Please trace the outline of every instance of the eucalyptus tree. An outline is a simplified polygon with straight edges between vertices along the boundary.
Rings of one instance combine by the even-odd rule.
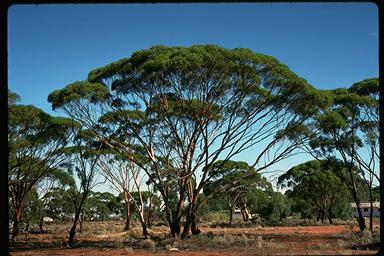
[[[44,210],[44,206],[42,201],[39,197],[39,195],[36,188],[35,187],[30,190],[26,196],[25,203],[23,208],[23,212],[21,220],[24,222],[25,226],[25,232],[29,232],[30,226],[30,224],[34,224],[38,223],[42,214]]]
[[[72,246],[76,232],[77,225],[78,221],[80,225],[80,232],[82,232],[83,226],[84,205],[90,194],[92,189],[97,185],[97,178],[98,170],[97,165],[100,155],[100,149],[101,145],[93,140],[90,133],[81,126],[73,126],[72,131],[75,135],[71,145],[63,149],[62,153],[66,158],[66,162],[68,170],[74,177],[76,176],[79,182],[72,183],[72,186],[67,190],[68,196],[72,202],[74,207],[74,217],[73,224],[69,232],[68,244]]]
[[[41,204],[43,209],[40,211],[39,226],[40,232],[44,234],[43,224],[47,211],[46,211],[48,207],[49,197],[53,188],[62,187],[70,187],[75,182],[72,176],[63,168],[58,168],[56,169],[52,169],[45,179],[37,184],[36,187]],[[55,217],[57,216],[52,216]]]
[[[114,210],[111,206],[116,203],[116,198],[112,193],[108,192],[95,192],[91,191],[89,196],[86,201],[84,207],[85,211],[84,215],[85,215],[84,219],[86,218],[89,220],[99,220],[103,221],[108,220],[110,219],[110,215],[112,214]]]
[[[213,191],[215,192],[215,197],[220,198],[225,201],[229,212],[229,226],[232,225],[234,211],[236,207],[240,208],[244,214],[244,220],[248,220],[250,203],[248,199],[254,195],[255,190],[261,190],[272,189],[271,184],[252,167],[245,162],[228,160],[224,163],[220,160],[211,165],[211,180],[206,185],[203,192],[209,194]],[[228,187],[229,183],[231,187]]]
[[[134,167],[133,163],[125,160],[121,157],[115,156],[111,154],[101,154],[100,159],[98,163],[98,167],[101,175],[105,177],[108,181],[113,189],[119,193],[124,201],[125,205],[125,223],[124,230],[130,230],[130,222],[132,213],[131,206],[131,193],[135,190],[135,185],[133,179],[138,177],[140,173],[138,169]]]
[[[150,228],[154,222],[155,220],[161,212],[162,207],[161,206],[161,199],[150,189],[149,189],[145,191],[139,190],[132,193],[132,203],[134,206],[135,211],[136,211],[139,216],[139,218],[140,222],[144,222],[145,226],[145,228]]]
[[[139,217],[143,230],[143,234],[146,238],[148,234],[147,229],[148,222],[146,222],[145,211],[143,196],[143,187],[145,182],[149,191],[151,189],[151,185],[147,181],[147,176],[142,167],[145,166],[148,161],[143,150],[138,147],[135,148],[135,153],[128,158],[123,154],[115,149],[106,147],[101,153],[99,160],[97,165],[100,171],[100,174],[104,176],[109,182],[112,188],[118,192],[122,197],[125,204],[125,225],[124,230],[130,230],[130,221],[133,210],[132,207],[138,212]],[[109,115],[105,115],[100,118],[100,122],[105,124],[112,121]],[[115,140],[122,135],[119,131],[114,131],[113,135]],[[120,143],[130,145],[129,138],[120,137],[126,140],[120,142]],[[136,197],[132,196],[135,192],[138,196]],[[129,159],[135,158],[135,162]]]
[[[322,113],[315,117],[314,122],[312,127],[316,130],[310,143],[310,151],[317,159],[341,159],[343,168],[347,168],[348,172],[336,172],[345,182],[348,187],[353,199],[357,206],[359,227],[362,232],[366,227],[365,221],[360,206],[361,199],[358,192],[359,188],[359,184],[356,179],[359,178],[355,174],[357,167],[360,175],[366,180],[366,184],[372,188],[374,184],[374,178],[379,183],[379,178],[377,171],[379,161],[378,146],[379,136],[378,129],[379,125],[378,110],[378,79],[368,79],[355,84],[350,88],[340,88],[327,92],[333,103],[323,109]]]
[[[150,181],[161,194],[167,219],[172,235],[179,235],[181,231],[180,222],[185,211],[185,223],[182,236],[184,237],[189,233],[197,212],[213,194],[207,195],[206,200],[198,201],[199,195],[208,181],[212,178],[209,171],[213,163],[219,160],[227,161],[247,150],[251,150],[255,160],[253,166],[260,171],[289,156],[305,139],[305,123],[308,117],[317,111],[317,105],[322,103],[320,94],[303,79],[273,57],[253,52],[245,48],[226,49],[213,45],[195,45],[190,47],[175,47],[157,46],[135,52],[131,56],[93,70],[89,73],[87,81],[77,81],[51,93],[48,98],[54,109],[60,109],[92,131],[95,137],[112,148],[119,151],[145,171]],[[148,162],[144,165],[135,159],[135,152],[138,147],[144,150]],[[114,122],[103,123],[98,120],[106,116]],[[176,193],[176,204],[171,203],[172,191]]]
[[[332,168],[329,168],[329,163],[325,161],[312,160],[293,167],[278,178],[278,185],[284,188],[290,188],[291,192],[289,196],[296,199],[301,199],[311,204],[311,208],[316,209],[317,215],[317,221],[324,222],[325,217],[327,217],[331,225],[333,223],[333,219],[335,215],[335,209],[340,205],[348,205],[349,193],[346,185],[334,172]],[[346,170],[340,170],[341,172]]]
[[[63,156],[58,154],[67,143],[70,135],[71,120],[61,117],[54,117],[31,105],[22,105],[16,104],[18,96],[11,92],[8,101],[8,175],[9,195],[14,214],[12,218],[13,224],[12,239],[17,236],[22,213],[26,196],[35,186],[46,178],[53,172],[60,167],[64,160]]]
[[[379,82],[378,78],[370,78],[353,84],[349,90],[353,93],[355,93],[364,97],[368,97],[371,99],[358,106],[360,112],[357,117],[360,123],[359,126],[363,143],[362,150],[356,152],[355,159],[356,164],[359,168],[366,183],[369,189],[370,205],[370,230],[373,231],[373,203],[375,199],[374,186],[380,183],[379,167],[380,163],[379,144],[380,140],[379,139],[380,134],[379,129]]]
[[[46,203],[45,204],[45,212],[47,217],[50,217],[56,221],[61,222],[67,222],[71,220],[74,212],[74,205],[70,196],[70,190],[72,186],[68,187],[58,186],[60,187],[53,187],[46,193],[45,198]],[[75,180],[72,181],[75,183]]]
[[[147,223],[145,215],[145,202],[143,196],[143,186],[145,185],[146,177],[141,168],[132,161],[122,159],[118,156],[113,158],[109,155],[100,157],[98,165],[100,172],[109,182],[114,189],[119,192],[123,199],[125,204],[125,213],[126,221],[124,230],[130,230],[130,221],[132,214],[132,206],[137,213],[142,227],[143,235],[146,238],[149,234],[147,230]]]

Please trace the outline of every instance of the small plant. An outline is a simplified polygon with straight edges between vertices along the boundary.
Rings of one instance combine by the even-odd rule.
[[[144,239],[146,240],[142,240],[140,244],[142,248],[145,248],[153,250],[156,248],[155,242],[150,239]]]
[[[133,254],[133,250],[132,247],[125,247],[124,249],[128,255],[131,254]]]
[[[128,235],[133,238],[138,239],[142,238],[142,229],[138,228],[133,228],[129,230]]]
[[[263,246],[263,241],[262,236],[257,236],[256,241],[256,245],[258,249],[261,249]]]

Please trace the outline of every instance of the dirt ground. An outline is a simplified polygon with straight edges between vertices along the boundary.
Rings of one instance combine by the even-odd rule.
[[[67,236],[66,231],[68,227],[53,228],[50,233],[21,235],[17,242],[12,242],[10,247],[11,255],[66,255],[70,256],[79,255],[83,256],[104,255],[141,255],[145,256],[156,255],[217,256],[242,255],[246,256],[255,255],[374,255],[378,250],[362,248],[357,249],[350,246],[356,227],[351,230],[350,226],[346,225],[278,227],[214,228],[207,226],[201,226],[201,234],[198,239],[203,239],[197,243],[193,242],[199,240],[191,240],[188,246],[184,246],[179,242],[174,246],[163,246],[155,245],[144,250],[141,246],[129,246],[124,242],[130,239],[132,232],[121,232],[121,223],[107,223],[103,224],[89,224],[83,233],[76,236],[78,243],[74,248],[68,248],[65,243]],[[167,227],[161,226],[151,230],[153,236],[164,236],[168,231]],[[109,242],[118,241],[122,242],[117,246],[110,246]],[[212,241],[208,236],[215,237]],[[204,244],[205,240],[210,243]],[[221,244],[216,246],[216,242]]]

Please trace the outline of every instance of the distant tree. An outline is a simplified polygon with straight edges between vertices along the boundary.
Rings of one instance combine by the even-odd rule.
[[[205,200],[198,202],[199,195],[211,177],[208,175],[211,165],[219,159],[226,161],[251,148],[256,160],[253,164],[258,172],[289,156],[306,138],[304,124],[309,116],[317,111],[317,105],[322,103],[321,95],[303,79],[294,74],[288,67],[270,56],[259,54],[243,48],[229,50],[213,45],[196,45],[189,47],[175,47],[157,46],[133,53],[130,58],[126,58],[89,72],[87,81],[78,81],[51,93],[48,99],[54,109],[61,109],[92,131],[97,138],[120,152],[140,166],[140,162],[133,157],[137,145],[144,149],[149,162],[146,166],[141,166],[162,197],[165,212],[172,235],[186,237],[190,232],[197,233],[194,227],[196,214],[212,195],[206,195]],[[99,123],[100,118],[107,115],[115,121],[107,124]],[[177,182],[177,194],[170,193],[169,183]],[[129,139],[129,144],[116,137],[117,131]],[[186,215],[182,233],[180,225],[182,215]],[[172,205],[175,195],[178,202]],[[197,173],[201,173],[201,177],[197,179]],[[287,141],[287,137],[295,139]]]
[[[136,191],[138,192],[133,192],[132,195],[133,200],[132,201],[133,207],[139,216],[139,220],[145,222],[145,226],[149,228],[151,227],[158,214],[160,214],[162,208],[161,205],[161,200],[157,195],[150,191]]]
[[[291,202],[287,196],[279,192],[277,192],[269,190],[270,191],[265,191],[264,194],[267,195],[267,199],[266,204],[264,202],[264,206],[259,208],[256,212],[259,213],[262,218],[273,223],[279,223],[290,214],[291,210]]]
[[[111,149],[105,149],[101,154],[98,162],[98,166],[101,175],[103,175],[109,182],[112,188],[117,192],[118,192],[124,201],[125,205],[125,225],[124,230],[130,230],[130,221],[132,213],[132,207],[140,206],[134,201],[133,193],[142,193],[141,187],[147,178],[145,173],[140,166],[144,166],[146,160],[139,152],[135,152],[137,161],[140,161],[141,165],[138,165],[134,162],[128,159],[123,155]],[[142,232],[147,234],[145,224]],[[145,217],[144,214],[142,220],[144,221]],[[135,199],[140,200],[140,196]],[[137,209],[135,210],[142,211]]]
[[[325,161],[312,160],[293,167],[284,174],[279,177],[278,184],[283,188],[289,188],[293,191],[289,193],[289,197],[301,200],[310,204],[309,209],[315,209],[317,214],[317,221],[323,221],[327,216],[330,223],[332,224],[335,216],[335,210],[337,206],[348,204],[349,195],[347,186],[344,183],[333,171],[329,169],[329,164]],[[308,207],[308,204],[303,204],[304,207]],[[346,170],[340,170],[340,172],[345,171]]]
[[[256,193],[261,192],[262,194],[262,189],[271,189],[271,184],[254,169],[245,162],[237,161],[217,161],[212,166],[209,175],[211,176],[211,180],[205,187],[205,191],[208,193],[216,192],[215,197],[221,199],[226,202],[227,209],[229,210],[229,225],[231,226],[233,219],[233,214],[236,207],[240,208],[243,214],[244,220],[247,221],[250,214],[250,207],[254,206],[256,209]]]
[[[19,97],[15,94],[10,92],[8,100],[8,173],[9,195],[11,199],[11,206],[13,209],[14,216],[12,216],[13,225],[12,238],[17,237],[19,230],[19,223],[21,219],[26,197],[35,186],[46,178],[63,163],[64,159],[59,153],[63,147],[67,144],[70,137],[70,128],[72,124],[70,119],[59,117],[54,117],[31,105],[20,105],[15,103]]]
[[[47,205],[49,200],[50,192],[53,188],[67,188],[73,186],[75,183],[74,177],[63,168],[59,168],[61,169],[54,169],[44,181],[38,184],[37,188],[38,190],[40,200],[41,199],[44,209],[40,217],[40,221],[39,225],[40,231],[42,234],[44,232],[43,227],[44,217],[47,213],[46,208],[47,210]],[[56,216],[53,217],[56,218]]]
[[[113,214],[114,209],[110,207],[111,203],[115,203],[116,198],[112,193],[108,192],[95,192],[91,191],[89,196],[84,205],[84,217],[90,220],[99,220],[103,221],[108,220],[110,219],[110,215]]]
[[[23,210],[22,219],[20,220],[24,221],[25,225],[25,231],[28,232],[30,227],[30,224],[36,224],[40,222],[40,217],[42,214],[44,210],[44,206],[42,200],[40,199],[36,188],[34,186],[28,193],[25,199],[25,204]]]
[[[70,197],[71,191],[70,193],[70,188],[55,187],[52,188],[46,193],[45,198],[46,202],[45,207],[46,216],[50,217],[56,221],[68,221],[72,220],[72,217],[74,212],[74,206]]]

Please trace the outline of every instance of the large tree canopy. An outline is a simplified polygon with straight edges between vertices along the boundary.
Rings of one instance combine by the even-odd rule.
[[[209,171],[212,164],[218,160],[226,161],[246,150],[252,149],[254,156],[253,168],[260,171],[285,158],[306,139],[307,131],[305,124],[308,117],[316,112],[319,105],[327,104],[322,94],[273,57],[253,52],[245,48],[227,49],[212,45],[196,45],[189,47],[176,47],[156,46],[133,53],[131,57],[122,59],[90,72],[87,81],[78,81],[51,93],[48,98],[54,109],[63,109],[67,114],[83,124],[102,142],[121,153],[145,170],[150,180],[161,194],[165,205],[165,211],[173,235],[180,233],[179,223],[185,206],[187,214],[183,235],[188,233],[197,210],[201,207],[197,199],[204,186],[211,178]],[[178,200],[177,209],[172,210],[170,201],[171,186],[176,182]],[[143,149],[148,159],[144,164],[133,157],[137,148]]]
[[[67,118],[51,116],[40,109],[30,105],[22,105],[16,104],[18,97],[15,93],[9,92],[8,103],[8,176],[9,192],[14,210],[13,223],[13,238],[18,234],[18,224],[20,220],[26,195],[41,181],[48,177],[53,177],[53,173],[57,173],[63,159],[59,153],[63,147],[67,144],[70,131],[74,124],[74,122]]]

